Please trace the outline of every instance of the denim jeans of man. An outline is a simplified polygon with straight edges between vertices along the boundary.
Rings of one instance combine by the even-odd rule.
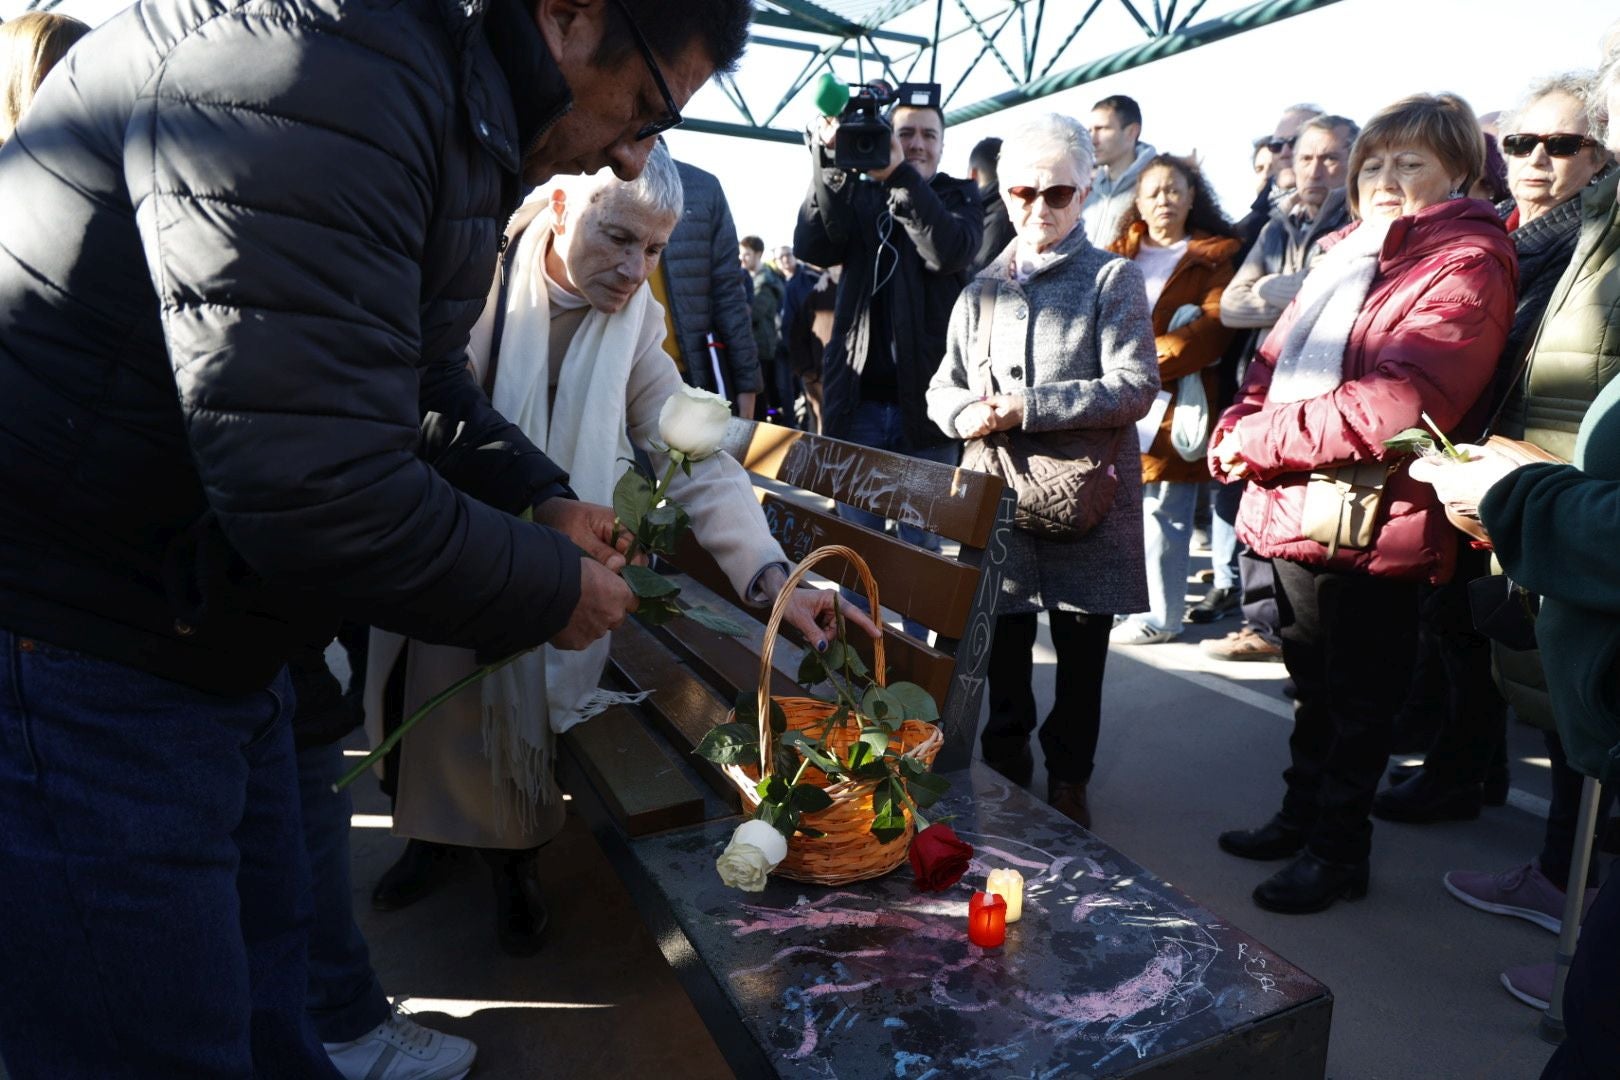
[[[896,403],[861,402],[854,412],[846,440],[863,446],[890,451],[954,466],[960,461],[960,445],[952,442],[917,448],[905,435],[902,409]],[[906,522],[897,522],[899,537],[909,544],[934,552],[941,550],[941,537]],[[856,524],[881,532],[885,530],[887,520],[880,515],[841,503],[837,506],[839,516]],[[927,627],[905,618],[903,628],[907,634],[922,641],[927,642]],[[865,598],[846,588],[844,596],[866,610]]]
[[[1198,488],[1198,483],[1156,482],[1143,484],[1142,509],[1150,610],[1130,617],[1156,630],[1178,634],[1182,631],[1186,605],[1191,535]]]
[[[1212,481],[1209,492],[1211,512],[1210,537],[1214,588],[1235,589],[1240,585],[1238,557],[1240,546],[1236,532],[1236,520],[1244,486],[1240,483],[1227,485]]]
[[[308,1014],[321,1042],[340,1043],[355,1040],[387,1020],[391,1008],[371,964],[367,944],[354,918],[350,863],[351,798],[347,790],[335,793],[330,789],[346,770],[340,745],[335,743],[298,750],[298,776],[304,840],[312,875],[314,906],[309,945]]]
[[[125,666],[0,631],[0,949],[0,1055],[13,1080],[241,1080],[248,1077],[338,1080],[306,1016],[306,950],[311,909],[309,873],[301,836],[288,678],[284,672],[265,690],[234,697],[215,696]]]

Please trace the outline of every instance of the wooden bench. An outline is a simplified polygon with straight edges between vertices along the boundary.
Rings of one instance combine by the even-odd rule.
[[[713,862],[738,822],[736,789],[691,750],[759,678],[757,644],[712,633],[685,619],[657,629],[631,623],[616,634],[606,682],[616,689],[653,691],[643,705],[611,711],[563,737],[563,779],[738,1076],[836,1076],[1096,1075],[1321,1077],[1332,1001],[1325,988],[1025,792],[971,761],[1013,498],[991,477],[772,426],[733,420],[726,448],[750,473],[772,529],[792,559],[831,542],[861,551],[879,582],[883,606],[934,631],[932,643],[890,632],[890,677],[920,683],[940,701],[945,743],[934,766],[953,780],[942,810],[978,852],[969,880],[980,882],[989,865],[1014,865],[1030,880],[1025,919],[1011,929],[1006,949],[986,952],[965,943],[966,888],[935,896],[915,893],[908,869],[835,891],[774,879],[762,895],[722,887]],[[835,500],[944,536],[944,552],[932,554],[834,516]],[[722,598],[737,601],[712,559],[694,545],[681,551],[675,568]],[[777,693],[803,693],[787,676],[777,673]]]

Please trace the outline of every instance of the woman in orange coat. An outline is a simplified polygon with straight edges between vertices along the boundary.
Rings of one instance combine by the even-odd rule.
[[[1135,204],[1122,222],[1121,234],[1110,249],[1135,261],[1143,273],[1153,320],[1162,387],[1171,395],[1153,443],[1142,456],[1144,541],[1148,571],[1149,611],[1125,619],[1110,634],[1114,644],[1155,645],[1179,636],[1184,616],[1192,523],[1199,486],[1212,479],[1202,453],[1215,415],[1216,364],[1232,336],[1219,320],[1221,293],[1234,275],[1239,244],[1199,169],[1191,161],[1160,154],[1139,174]],[[1202,387],[1206,406],[1199,420],[1182,378],[1191,375]]]

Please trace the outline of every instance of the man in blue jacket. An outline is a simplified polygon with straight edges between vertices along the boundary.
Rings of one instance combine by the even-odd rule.
[[[749,6],[742,0],[406,0],[384,5],[318,0],[249,5],[212,0],[142,0],[80,43],[44,87],[0,158],[0,649],[0,1052],[12,1077],[333,1077],[304,1016],[308,873],[301,854],[285,657],[298,645],[331,640],[339,615],[499,656],[544,642],[577,649],[618,624],[634,601],[615,573],[610,511],[573,502],[564,475],[497,413],[465,373],[464,346],[492,279],[503,222],[526,186],[563,170],[638,174],[656,136],[714,70],[731,67],[745,40]]]

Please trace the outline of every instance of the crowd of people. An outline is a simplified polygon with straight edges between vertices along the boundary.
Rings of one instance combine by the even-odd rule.
[[[1567,1038],[1546,1077],[1612,1077],[1620,1065],[1620,892],[1582,836],[1581,790],[1596,780],[1599,842],[1620,780],[1620,581],[1610,551],[1620,518],[1620,34],[1604,39],[1598,68],[1535,81],[1512,110],[1484,121],[1455,94],[1413,94],[1359,120],[1295,104],[1251,148],[1257,195],[1238,221],[1223,211],[1198,162],[1148,145],[1137,102],[1112,94],[1082,117],[1040,113],[973,147],[966,179],[941,171],[947,129],[936,87],[891,107],[888,164],[857,170],[838,165],[836,118],[808,126],[808,189],[788,245],[738,233],[719,178],[673,157],[661,138],[698,86],[738,62],[752,8],[745,0],[499,0],[453,7],[412,0],[378,10],[312,0],[287,13],[148,0],[100,31],[40,12],[1,25],[0,212],[0,644],[0,823],[0,1056],[15,1080],[78,1075],[329,1077],[454,1080],[473,1066],[471,1041],[421,1027],[388,1002],[353,914],[340,741],[363,722],[373,739],[486,658],[536,650],[450,702],[388,759],[383,781],[405,849],[371,894],[380,911],[415,904],[472,851],[491,869],[498,945],[517,957],[540,949],[550,921],[533,866],[562,823],[554,738],[598,710],[609,635],[636,608],[611,502],[623,458],[659,455],[658,409],[683,382],[725,396],[739,415],[955,466],[990,445],[1046,458],[1074,517],[1062,531],[1021,526],[1009,535],[988,670],[981,759],[1015,784],[1033,783],[1038,739],[1051,806],[1087,828],[1110,647],[1149,648],[1241,612],[1239,628],[1202,646],[1215,660],[1283,663],[1295,714],[1276,813],[1210,839],[1233,857],[1282,864],[1252,894],[1263,909],[1307,915],[1370,892],[1372,818],[1419,823],[1471,818],[1508,797],[1508,710],[1544,731],[1554,787],[1542,850],[1516,868],[1446,873],[1459,902],[1560,931],[1570,884],[1584,885],[1585,931],[1567,979]],[[745,604],[772,604],[792,570],[738,464],[721,454],[682,474],[671,492]],[[813,647],[832,640],[837,593],[803,587],[786,600],[787,622]],[[1054,706],[1038,717],[1033,654],[1043,611],[1056,653]],[[1545,1008],[1558,974],[1550,962],[1506,971],[1510,993]],[[1208,512],[1210,590],[1187,604],[1193,533]],[[938,550],[939,536],[844,505],[851,522]],[[351,685],[339,686],[323,657],[334,637],[350,651]],[[1394,749],[1425,753],[1379,790]],[[874,636],[878,619],[845,603],[842,614]],[[1412,453],[1415,427],[1442,445]]]

